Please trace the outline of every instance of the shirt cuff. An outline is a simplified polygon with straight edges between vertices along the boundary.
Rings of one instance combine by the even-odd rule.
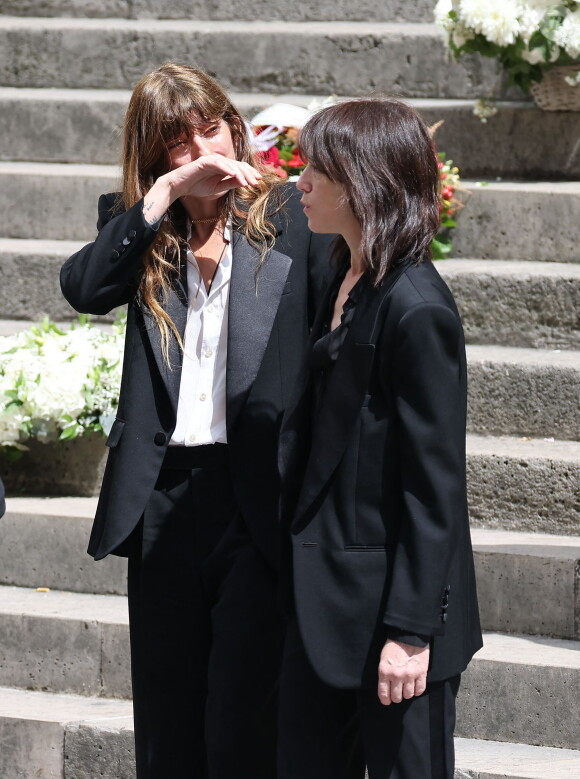
[[[409,633],[403,631],[395,627],[387,626],[387,639],[388,639],[420,648],[426,647],[429,643],[430,637],[424,635]]]

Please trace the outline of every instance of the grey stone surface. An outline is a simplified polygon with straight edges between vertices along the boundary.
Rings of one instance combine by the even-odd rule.
[[[480,740],[455,738],[456,768],[455,779],[573,779],[576,775],[580,776],[580,751]]]
[[[118,169],[110,166],[70,165],[59,164],[49,165],[18,163],[0,163],[0,211],[14,215],[3,225],[3,237],[30,239],[54,239],[80,242],[94,240],[96,235],[97,203],[100,194],[118,190]]]
[[[486,739],[572,749],[579,748],[578,725],[580,718],[580,697],[578,693],[580,681],[580,643],[540,637],[522,637],[487,633],[484,637],[485,644],[463,675],[458,701],[456,734],[461,737]]]
[[[93,779],[97,776],[101,779],[135,779],[134,734],[131,726],[119,727],[119,723],[113,720],[109,724],[105,721],[97,724],[72,724],[66,728],[64,766],[66,779]]]
[[[64,298],[60,290],[59,273],[63,262],[83,244],[76,242],[47,242],[9,239],[0,239],[0,310],[4,318],[15,319],[40,320],[47,315],[56,320],[74,319],[77,315]]]
[[[101,662],[101,677],[103,694],[109,697],[122,698],[131,698],[132,692],[130,670],[130,645],[127,625],[107,624],[103,630]]]
[[[552,536],[542,534],[474,529],[472,533],[481,619],[483,630],[546,635],[566,639],[580,639],[580,537]]]
[[[576,227],[580,204],[580,182],[544,182],[536,183],[490,182],[484,186],[478,186],[477,182],[463,181],[463,187],[468,191],[461,195],[465,202],[465,207],[459,216],[458,225],[453,235],[453,256],[475,258],[516,259],[537,261],[580,262],[580,245],[577,240]]]
[[[85,621],[72,621],[62,617],[48,618],[0,614],[2,640],[0,644],[0,685],[11,686],[35,690],[48,690],[58,692],[73,692],[78,694],[95,695],[100,691],[100,626],[96,623]]]
[[[0,776],[10,779],[29,779],[36,776],[64,779],[63,758],[64,729],[59,723],[47,722],[41,724],[34,721],[23,721],[19,719],[0,715],[0,742],[2,746],[0,753]]]
[[[232,3],[227,0],[174,0],[170,3],[159,4],[153,0],[0,0],[0,13],[21,16],[50,16],[145,18],[249,20],[284,20],[288,21],[337,20],[433,22],[433,0],[415,0],[411,3],[400,0],[364,0],[354,3],[343,0],[325,0],[321,2],[306,0],[293,4],[286,3],[281,0],[236,0]]]
[[[473,346],[467,348],[469,378],[468,387],[468,429],[475,433],[494,435],[515,435],[580,440],[580,351],[553,351],[492,346]]]
[[[437,263],[437,268],[453,292],[461,314],[467,342],[473,344],[499,343],[505,346],[580,349],[580,265],[569,263],[558,263],[492,260],[468,260],[450,259]]]
[[[397,24],[358,22],[251,22],[66,19],[49,19],[0,17],[0,83],[6,86],[130,89],[144,73],[167,60],[199,64],[222,80],[226,87],[243,91],[306,92],[360,95],[375,90],[413,97],[476,97],[495,89],[500,71],[494,60],[468,56],[461,64],[449,62],[439,30],[432,24]]]
[[[7,492],[14,494],[37,495],[89,496],[98,495],[105,466],[107,452],[103,433],[91,433],[69,441],[59,441],[48,443],[41,443],[34,439],[27,442],[28,449],[18,461],[10,461],[0,452],[0,462],[2,469],[2,476]]]
[[[465,178],[488,179],[493,182],[496,177],[533,180],[552,179],[571,180],[580,178],[580,147],[577,142],[580,126],[580,114],[572,112],[549,112],[540,110],[532,103],[520,102],[498,103],[498,113],[484,124],[473,113],[474,101],[454,101],[416,100],[413,103],[419,110],[429,125],[443,119],[444,123],[436,132],[435,139],[438,147],[454,160]],[[553,144],[556,137],[559,143]]]
[[[24,587],[44,587],[75,592],[125,595],[127,590],[126,577],[126,559],[111,555],[97,563],[86,552],[96,501],[89,499],[79,499],[75,502],[86,501],[88,505],[82,505],[70,515],[66,515],[67,505],[59,507],[59,503],[75,503],[74,499],[26,498],[9,498],[7,514],[0,520],[0,584]]]
[[[467,462],[468,494],[471,520],[474,526],[573,535],[580,535],[580,443],[467,435]]]
[[[0,775],[4,779],[35,779],[39,777],[63,779],[73,777],[86,777],[92,779],[101,776],[111,779],[133,779],[134,774],[127,773],[123,775],[92,773],[91,762],[86,762],[79,766],[75,758],[83,751],[76,747],[81,722],[92,733],[89,737],[96,745],[99,738],[107,738],[109,733],[113,733],[115,743],[128,745],[132,731],[132,707],[130,701],[115,701],[4,688],[0,688]],[[69,731],[72,753],[70,757],[66,755]],[[87,759],[96,760],[96,755],[85,752]],[[117,758],[120,765],[127,765],[119,754]],[[84,769],[87,773],[72,773]]]
[[[444,120],[436,135],[437,145],[459,164],[463,177],[534,179],[538,177],[570,179],[580,178],[580,153],[576,141],[580,126],[580,115],[574,113],[544,112],[527,103],[500,103],[498,115],[484,124],[473,115],[474,101],[458,100],[417,99],[409,101],[417,107],[429,125]],[[0,87],[0,120],[3,131],[0,135],[0,160],[19,161],[95,163],[116,164],[120,157],[120,130],[130,92],[125,90],[35,89]],[[288,102],[308,106],[313,95],[253,93],[232,93],[233,102],[249,118],[263,108],[276,102]],[[558,137],[558,144],[554,148],[553,137]]]
[[[115,596],[90,595],[53,591],[42,593],[29,589],[10,587],[0,587],[0,622],[2,637],[0,645],[0,685],[90,696],[131,697],[130,679],[128,620],[126,599]]]
[[[121,129],[130,93],[124,91],[74,90],[42,89],[31,90],[12,88],[0,88],[0,124],[2,131],[0,138],[0,160],[12,161],[102,163],[117,164],[120,158],[121,142]]]

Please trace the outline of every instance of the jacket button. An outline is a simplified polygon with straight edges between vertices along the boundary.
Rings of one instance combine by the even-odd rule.
[[[115,250],[114,249],[111,253],[111,258],[113,259],[117,259],[121,256],[120,255],[119,251]]]
[[[157,432],[154,437],[154,441],[155,445],[159,446],[163,446],[166,442],[166,437],[165,433],[161,432]]]
[[[131,240],[135,238],[137,233],[136,232],[134,229],[129,231],[128,236]]]
[[[127,237],[125,237],[122,242],[122,243],[124,246],[128,246],[131,242],[131,239]]]
[[[447,619],[447,613],[443,613],[442,615],[441,613],[441,621],[442,623],[446,623]]]

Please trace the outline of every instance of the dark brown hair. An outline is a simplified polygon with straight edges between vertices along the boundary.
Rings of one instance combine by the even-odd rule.
[[[439,197],[439,172],[435,148],[427,127],[414,109],[399,100],[370,98],[341,102],[321,110],[312,117],[303,128],[300,139],[300,152],[309,165],[333,181],[343,185],[347,201],[362,229],[361,249],[363,261],[375,284],[380,283],[390,269],[401,260],[408,259],[418,262],[431,257],[430,245],[440,226]],[[349,250],[341,237],[336,242],[335,255],[342,256]]]

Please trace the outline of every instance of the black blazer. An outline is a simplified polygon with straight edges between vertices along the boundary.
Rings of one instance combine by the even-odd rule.
[[[283,423],[279,459],[282,482],[282,521],[287,529],[283,560],[285,569],[293,568],[293,592],[283,594],[287,606],[293,594],[301,634],[311,663],[321,679],[336,687],[360,687],[365,665],[376,680],[378,655],[389,627],[431,637],[430,681],[448,678],[463,671],[481,641],[467,509],[465,467],[466,363],[462,326],[452,295],[430,261],[417,266],[407,262],[390,273],[378,289],[364,279],[350,328],[328,381],[319,412],[311,419],[312,376],[305,368]],[[328,290],[311,334],[311,344],[319,337],[330,300]]]
[[[313,236],[308,229],[295,186],[284,190],[289,202],[274,220],[278,232],[276,242],[258,273],[258,253],[240,233],[234,233],[232,271],[229,300],[226,400],[227,432],[233,482],[240,510],[258,545],[273,563],[277,558],[277,519],[279,484],[276,458],[279,429],[288,394],[295,380],[308,336],[310,312],[322,287],[325,274],[328,237]],[[175,425],[181,370],[181,353],[176,337],[170,337],[170,368],[162,357],[160,332],[149,312],[136,296],[143,255],[157,234],[143,219],[141,201],[124,213],[116,194],[102,196],[99,202],[98,238],[67,260],[61,271],[62,294],[77,311],[101,315],[122,304],[128,304],[127,332],[118,413],[107,441],[110,450],[88,552],[98,560],[110,553],[126,554],[124,543],[140,519],[155,484]],[[165,307],[183,336],[188,308],[186,261],[182,256]]]

